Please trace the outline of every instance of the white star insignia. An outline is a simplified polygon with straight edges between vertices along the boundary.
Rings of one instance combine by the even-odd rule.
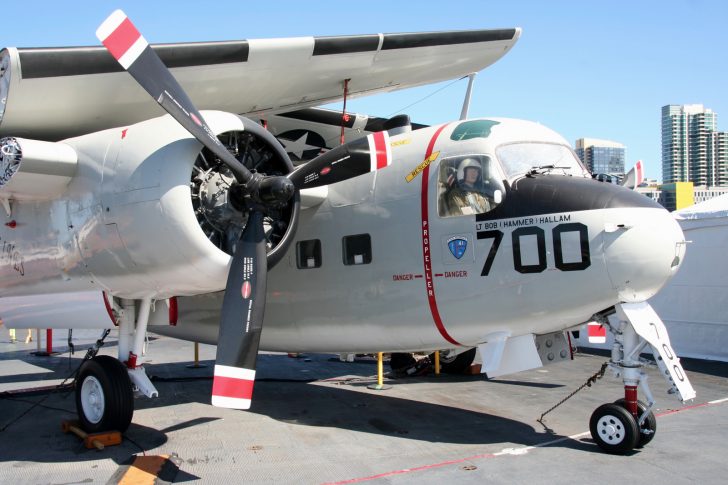
[[[312,145],[307,144],[306,141],[309,133],[305,133],[295,141],[281,138],[278,140],[283,144],[286,151],[288,153],[296,155],[299,159],[303,159],[303,152],[314,149],[320,149],[320,147]]]

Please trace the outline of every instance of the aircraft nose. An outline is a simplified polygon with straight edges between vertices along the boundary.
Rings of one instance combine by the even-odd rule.
[[[685,242],[684,235],[679,225],[669,212],[661,208],[633,208],[616,211],[605,219],[604,245],[607,270],[612,284],[620,299],[625,302],[635,302],[644,301],[656,294],[678,270],[685,253]]]

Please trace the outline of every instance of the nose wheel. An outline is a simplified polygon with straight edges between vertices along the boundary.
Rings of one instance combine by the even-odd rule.
[[[611,404],[604,404],[595,410],[590,421],[590,431],[593,439],[604,451],[614,454],[625,454],[635,448],[641,448],[645,446],[654,438],[657,424],[654,414],[642,400],[637,402],[638,412],[636,417],[628,410],[626,398],[622,398]]]
[[[637,446],[639,439],[639,429],[635,417],[623,407],[617,404],[609,403],[601,406],[595,410],[590,419],[590,428],[591,434],[595,442],[605,451],[612,454],[625,454],[632,450]]]

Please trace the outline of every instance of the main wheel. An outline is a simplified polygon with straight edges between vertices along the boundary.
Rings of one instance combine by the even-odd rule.
[[[123,432],[130,426],[133,413],[133,398],[132,385],[126,367],[118,360],[109,356],[97,356],[83,364],[75,383],[75,390],[77,411],[82,428],[89,433],[113,430]]]
[[[440,365],[442,373],[453,374],[463,374],[471,365],[476,357],[477,348],[473,348],[467,351],[450,358],[446,357],[441,354],[440,359]],[[434,366],[435,357],[433,352],[429,357]]]
[[[592,415],[590,421],[590,431],[593,438],[600,448],[608,453],[615,454],[625,454],[634,449],[638,443],[640,434],[638,429],[637,422],[630,412],[623,407],[617,404],[609,403],[601,406],[596,409]]]
[[[640,434],[638,442],[636,446],[637,448],[641,448],[648,444],[653,439],[655,435],[657,425],[656,418],[653,412],[651,410],[640,427]],[[648,406],[643,402],[638,400],[638,413],[639,411],[638,420],[646,410]],[[625,399],[621,398],[614,403],[625,408],[626,409]]]

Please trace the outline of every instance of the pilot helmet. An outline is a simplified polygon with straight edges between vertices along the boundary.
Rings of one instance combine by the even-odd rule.
[[[480,179],[482,175],[482,168],[480,162],[474,158],[469,157],[464,159],[459,163],[458,170],[458,180],[463,181],[465,178],[465,168],[475,168],[478,170],[479,176],[478,178]]]

